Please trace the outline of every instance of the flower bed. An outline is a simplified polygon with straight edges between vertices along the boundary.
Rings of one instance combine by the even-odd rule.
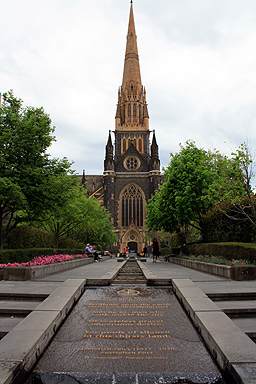
[[[187,267],[202,271],[203,272],[209,273],[228,278],[229,279],[241,281],[248,280],[256,280],[256,266],[252,265],[235,265],[237,264],[229,265],[222,265],[206,262],[199,261],[186,258],[172,257],[171,262]]]
[[[211,255],[201,255],[197,256],[191,255],[189,256],[182,256],[182,258],[203,262],[216,264],[223,265],[231,266],[246,265],[255,265],[255,261],[254,263],[247,261],[249,260],[241,259],[232,259],[230,260],[223,257],[218,257]]]
[[[76,259],[80,259],[89,258],[87,257],[89,256],[80,254],[81,255],[65,255],[59,254],[61,255],[44,256],[40,256],[36,257],[30,261],[25,263],[19,263],[15,262],[15,263],[0,264],[0,269],[4,268],[5,267],[24,267],[39,266],[51,264],[64,262]]]
[[[32,280],[39,277],[50,274],[55,273],[74,268],[84,265],[89,264],[94,262],[94,258],[89,258],[85,255],[55,255],[51,256],[45,256],[37,257],[30,261],[26,263],[16,263],[0,264],[0,267],[3,268],[3,280]]]

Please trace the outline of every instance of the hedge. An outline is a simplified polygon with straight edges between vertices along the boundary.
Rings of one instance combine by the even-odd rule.
[[[222,202],[221,204],[217,205],[206,214],[201,217],[200,221],[201,233],[203,237],[204,242],[209,243],[232,242],[241,242],[245,243],[254,242],[256,238],[256,234],[255,227],[250,223],[240,214],[236,213],[236,220],[231,219],[222,212],[225,211],[228,215],[233,216],[234,214],[234,208],[230,203]]]
[[[38,228],[34,228],[27,226],[21,226],[14,229],[7,237],[4,243],[4,249],[12,249],[35,248],[50,248],[54,247],[54,235],[44,230]]]
[[[84,248],[76,249],[75,248],[71,249],[66,249],[46,248],[33,248],[29,249],[18,249],[0,250],[0,263],[3,264],[12,263],[16,262],[21,263],[30,261],[35,257],[40,256],[44,256],[56,254],[68,254],[72,255],[79,254],[83,254],[84,252]]]
[[[44,230],[27,226],[21,226],[14,229],[7,237],[4,243],[4,249],[16,249],[20,250],[23,249],[46,248],[55,248],[55,244],[54,235]],[[70,238],[60,238],[58,245],[58,249],[74,249],[85,248],[85,243],[78,243],[77,241]]]
[[[256,243],[202,243],[200,244],[196,244],[186,245],[181,247],[181,251],[187,255],[191,254],[194,255],[211,255],[223,257],[227,259],[244,259],[250,262],[256,262]]]

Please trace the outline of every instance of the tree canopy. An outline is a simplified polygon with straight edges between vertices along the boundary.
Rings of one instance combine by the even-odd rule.
[[[51,159],[49,154],[46,152],[48,148],[55,139],[53,135],[54,129],[51,125],[51,120],[48,114],[46,114],[43,108],[25,107],[24,109],[22,100],[15,97],[12,91],[3,94],[3,102],[0,109],[0,248],[2,248],[4,239],[12,229],[16,227],[19,223],[31,221],[36,219],[38,215],[55,208],[57,204],[61,204],[62,198],[61,190],[57,192],[60,178],[66,177],[71,165],[66,158],[61,159]]]
[[[173,232],[182,226],[189,225],[199,226],[200,215],[208,211],[211,204],[208,194],[209,186],[213,180],[211,169],[211,157],[207,151],[197,148],[194,142],[188,141],[185,146],[180,146],[180,151],[174,155],[171,153],[171,160],[169,165],[164,171],[165,181],[159,190],[149,202],[147,209],[148,214],[147,221],[148,228],[152,230],[162,230]]]
[[[61,238],[68,237],[72,238],[78,242],[96,244],[105,244],[103,245],[111,244],[117,240],[116,236],[114,233],[114,228],[110,221],[110,216],[106,209],[105,210],[95,198],[89,198],[86,190],[83,186],[76,185],[76,187],[70,188],[68,191],[68,198],[53,212],[50,213],[48,221],[42,221],[42,226],[48,231],[54,234],[56,247],[58,247],[58,243]]]
[[[174,155],[172,153],[170,163],[164,171],[165,181],[160,189],[150,201],[147,207],[147,225],[149,230],[161,230],[173,232],[185,226],[191,225],[200,229],[200,221],[203,215],[212,207],[217,203],[220,210],[222,206],[219,202],[229,202],[233,208],[233,216],[230,209],[227,215],[235,221],[237,218],[237,212],[241,221],[241,213],[243,219],[248,220],[256,226],[256,219],[251,181],[253,176],[252,169],[252,161],[248,148],[245,144],[241,145],[235,153],[232,153],[230,158],[225,155],[220,154],[217,150],[209,151],[197,147],[193,141],[187,141],[184,146],[180,146],[180,151]]]

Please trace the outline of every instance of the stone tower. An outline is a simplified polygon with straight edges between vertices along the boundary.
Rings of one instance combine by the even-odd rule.
[[[114,145],[110,131],[106,147],[104,166],[103,183],[104,205],[109,211],[119,239],[119,250],[122,251],[128,243],[131,250],[141,252],[145,244],[144,234],[146,214],[145,205],[159,187],[161,182],[160,163],[155,133],[149,130],[149,118],[145,87],[142,85],[136,35],[132,1],[131,3],[124,65],[122,85],[118,91],[118,98],[114,136]],[[152,141],[150,146],[150,137]]]

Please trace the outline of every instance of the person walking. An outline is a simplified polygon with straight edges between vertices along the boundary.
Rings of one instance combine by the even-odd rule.
[[[154,238],[153,241],[152,245],[151,243],[153,255],[153,263],[158,261],[157,260],[157,259],[159,255],[159,244],[156,238]]]

